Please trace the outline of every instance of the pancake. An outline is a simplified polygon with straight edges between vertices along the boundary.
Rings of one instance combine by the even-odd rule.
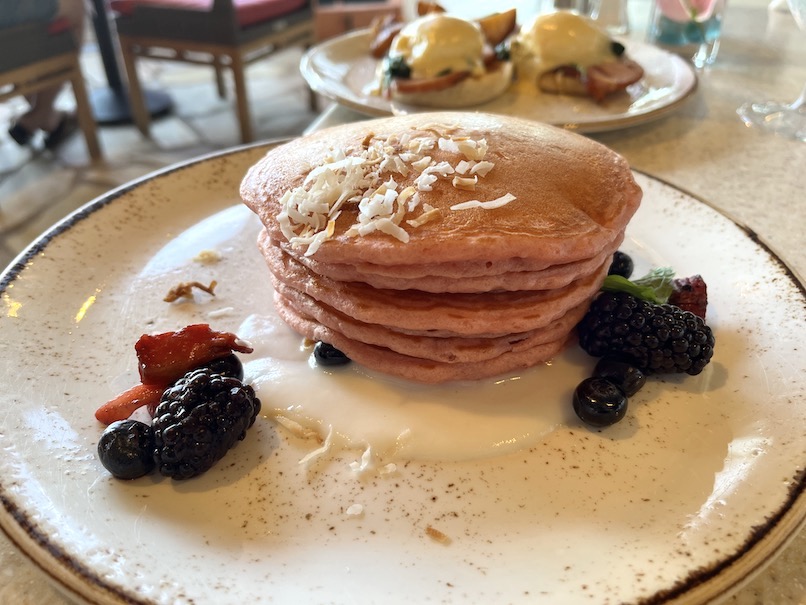
[[[427,113],[374,120],[327,129],[273,149],[245,174],[240,196],[265,225],[258,242],[274,290],[273,303],[280,318],[305,338],[327,342],[369,369],[413,381],[429,383],[485,378],[516,371],[551,360],[573,337],[573,330],[600,288],[629,221],[638,208],[642,194],[625,159],[597,142],[564,130],[516,118],[476,113]]]
[[[601,285],[611,262],[606,262],[594,272],[562,288],[546,290],[441,295],[414,290],[400,290],[377,289],[359,282],[339,282],[312,273],[299,263],[286,255],[277,261],[269,255],[267,260],[275,289],[283,295],[288,288],[297,290],[359,321],[410,330],[443,330],[462,335],[474,335],[493,332],[497,329],[509,333],[523,332],[546,326],[572,308],[592,298]]]
[[[623,233],[601,252],[592,258],[549,267],[535,271],[510,271],[492,275],[461,277],[451,277],[428,275],[415,278],[403,278],[385,274],[378,275],[361,271],[350,265],[339,263],[322,263],[286,247],[282,249],[268,240],[268,233],[264,230],[260,245],[263,255],[278,255],[287,254],[302,264],[312,272],[337,281],[359,281],[376,288],[404,290],[412,289],[435,293],[474,293],[494,291],[542,290],[562,287],[581,277],[591,273],[611,257],[623,240]],[[393,264],[385,267],[389,271],[394,269]]]
[[[486,260],[474,260],[450,262],[424,262],[416,264],[393,264],[357,263],[352,264],[340,263],[321,263],[335,271],[354,271],[358,275],[389,277],[397,279],[413,279],[436,277],[444,277],[454,279],[497,276],[503,273],[513,273],[541,271],[552,267],[571,266],[580,262],[588,262],[589,258],[553,266],[549,261],[539,258],[513,257],[508,259]],[[282,240],[274,243],[299,260],[308,259],[308,262],[317,263],[322,262],[310,256],[304,256],[304,250],[296,250],[287,242]],[[623,239],[623,231],[615,234],[616,240],[608,245],[615,250]],[[259,238],[269,238],[268,233],[264,231]]]
[[[275,241],[289,240],[322,263],[401,265],[429,262],[493,262],[514,258],[539,258],[548,266],[572,262],[597,255],[620,234],[640,203],[641,193],[624,158],[591,139],[540,123],[510,117],[476,113],[423,113],[332,127],[273,149],[246,174],[241,186],[241,198],[260,218]],[[392,181],[399,193],[412,186],[418,197],[416,207],[398,203],[392,216],[373,214],[372,204],[343,203],[340,207],[334,200],[358,199]],[[462,161],[489,162],[493,167],[470,190],[454,184],[455,170]],[[482,206],[456,210],[455,205],[473,201],[485,203],[506,199],[515,198],[494,209]],[[422,179],[426,166],[431,177],[440,165],[446,175],[429,184]]]
[[[585,301],[545,327],[526,332],[506,334],[498,336],[453,336],[437,337],[427,334],[405,334],[382,325],[362,323],[318,302],[304,294],[290,288],[283,289],[283,293],[276,292],[275,302],[286,307],[295,314],[314,320],[333,331],[338,332],[351,339],[368,344],[384,347],[404,355],[448,363],[485,361],[509,352],[518,352],[565,337],[580,320],[589,306]]]
[[[290,327],[310,340],[327,342],[342,351],[354,361],[366,367],[393,376],[416,382],[433,384],[454,381],[474,380],[496,376],[527,368],[549,361],[565,347],[570,335],[553,342],[541,344],[522,351],[504,353],[493,359],[478,362],[458,363],[444,363],[400,354],[383,347],[371,345],[353,340],[311,319],[298,314],[284,304],[277,304],[276,308],[279,315]]]

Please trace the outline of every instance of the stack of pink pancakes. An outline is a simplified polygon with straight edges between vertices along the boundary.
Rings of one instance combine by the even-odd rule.
[[[258,242],[274,282],[276,311],[295,330],[308,339],[328,342],[367,368],[414,381],[430,383],[483,378],[516,371],[549,360],[563,348],[606,275],[613,253],[623,240],[625,227],[640,203],[641,193],[624,158],[597,143],[560,129],[515,118],[473,113],[429,113],[383,119],[332,128],[275,148],[248,172],[241,186],[242,198],[265,225]]]

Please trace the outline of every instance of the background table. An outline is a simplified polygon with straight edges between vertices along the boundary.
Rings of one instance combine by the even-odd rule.
[[[790,14],[768,10],[766,0],[730,0],[727,12],[722,46],[716,65],[701,73],[698,91],[679,111],[656,122],[593,137],[623,154],[634,167],[702,198],[752,230],[787,263],[797,277],[806,275],[806,144],[745,127],[734,110],[745,101],[771,98],[794,100],[806,80],[806,33],[798,31]],[[764,572],[725,601],[731,605],[806,605],[806,530],[802,530]],[[66,602],[31,563],[0,535],[0,603],[19,605],[60,605]],[[310,131],[334,124],[366,118],[360,114],[334,105],[310,126]],[[635,35],[640,36],[647,11],[646,0],[633,0],[630,7]]]

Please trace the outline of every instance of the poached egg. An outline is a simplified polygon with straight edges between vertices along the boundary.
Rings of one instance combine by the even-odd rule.
[[[417,79],[433,78],[451,73],[469,71],[474,75],[484,74],[483,52],[485,41],[481,28],[476,24],[467,20],[440,13],[432,13],[419,18],[404,26],[392,43],[389,52],[389,58],[402,57],[411,70],[411,77]]]

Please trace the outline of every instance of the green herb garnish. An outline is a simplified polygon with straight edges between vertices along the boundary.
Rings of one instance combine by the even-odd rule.
[[[668,267],[654,268],[645,276],[631,281],[619,275],[608,275],[605,279],[602,287],[602,291],[619,292],[625,292],[640,299],[658,304],[663,304],[667,302],[673,291],[673,285],[674,271]]]

